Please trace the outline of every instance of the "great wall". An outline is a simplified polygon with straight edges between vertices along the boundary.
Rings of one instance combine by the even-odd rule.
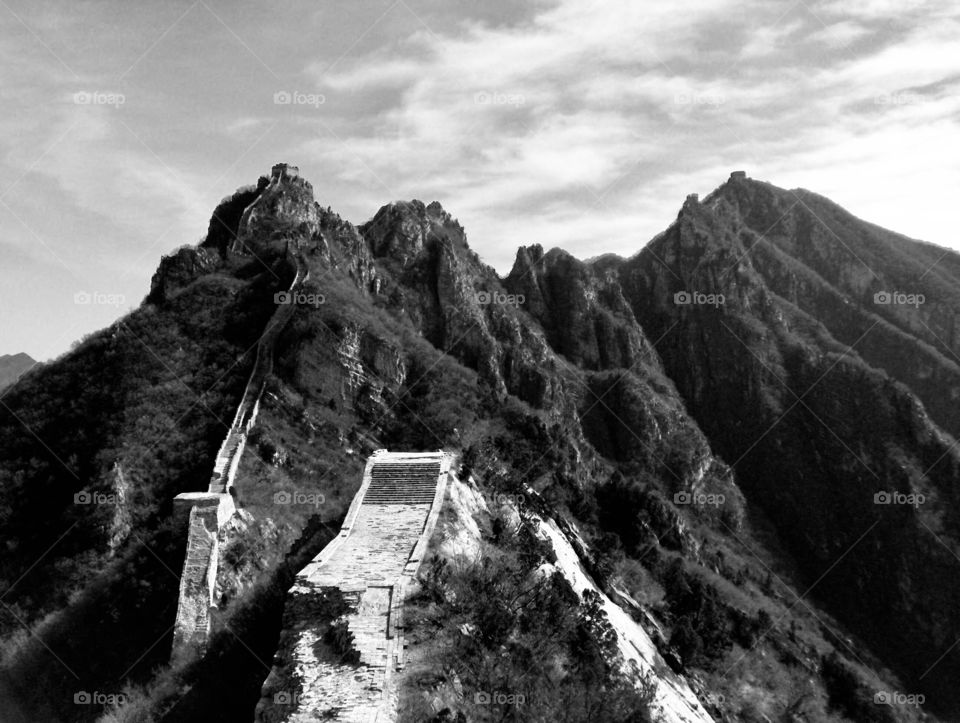
[[[282,636],[272,672],[265,682],[256,720],[314,721],[320,711],[336,711],[334,720],[348,723],[396,721],[398,693],[394,677],[404,666],[403,598],[417,572],[444,500],[451,459],[443,453],[392,453],[382,450],[374,453],[367,463],[361,488],[356,494],[339,533],[298,575],[286,601]],[[358,664],[331,662],[318,657],[315,646],[328,620],[322,619],[322,600],[329,589],[337,589],[349,605],[345,623],[353,638],[352,646],[359,654]]]
[[[444,452],[390,452],[378,449],[367,461],[362,481],[336,537],[297,575],[285,602],[281,636],[271,671],[264,682],[255,715],[257,723],[280,721],[300,723],[322,719],[347,723],[396,723],[399,713],[399,680],[405,664],[404,600],[410,591],[446,501],[461,532],[477,525],[469,516],[485,505],[475,484],[458,479],[451,471],[452,457]],[[207,491],[177,494],[173,512],[188,532],[171,656],[174,660],[203,655],[220,618],[215,592],[220,557],[220,531],[238,511],[234,483],[250,430],[256,421],[263,393],[273,365],[275,343],[297,308],[293,303],[279,303],[258,343],[255,362],[232,423],[218,453]],[[654,699],[663,723],[708,723],[712,720],[683,679],[670,673],[647,633],[597,587],[585,570],[568,538],[551,519],[536,517],[538,535],[553,546],[558,558],[555,567],[581,596],[588,588],[598,595],[615,631],[621,656],[640,673],[660,678]],[[321,642],[332,621],[325,603],[332,590],[347,607],[337,622],[344,625],[354,659],[335,661]],[[296,264],[296,274],[287,291],[292,299],[310,275],[298,243],[293,251],[288,241],[286,252]],[[297,175],[297,168],[278,163],[265,190]],[[263,192],[244,211],[238,228],[245,229],[255,205],[263,199]],[[456,511],[471,494],[476,499],[467,507]],[[238,234],[236,246],[244,246]]]
[[[431,540],[466,562],[474,561],[479,539],[475,517],[487,508],[481,492],[473,482],[459,479],[451,468],[453,457],[443,453],[391,453],[380,449],[368,459],[361,487],[354,498],[340,532],[297,576],[286,598],[281,635],[271,671],[263,685],[255,716],[256,723],[305,723],[322,719],[342,723],[395,723],[399,716],[399,687],[406,660],[404,600],[415,587],[414,580]],[[616,636],[616,644],[626,666],[633,669],[638,679],[657,679],[653,702],[660,723],[709,723],[713,721],[685,680],[670,670],[647,632],[594,583],[566,534],[551,518],[531,513],[537,535],[554,549],[557,561],[547,568],[563,576],[581,598],[590,590],[600,602]],[[338,660],[323,636],[331,622],[327,601],[330,590],[336,590],[347,604],[346,629],[353,637],[349,647],[359,655],[355,660]],[[442,534],[436,536],[441,509],[445,510]],[[538,496],[528,488],[530,498]]]
[[[295,311],[295,304],[281,303],[270,318],[257,345],[255,362],[232,423],[216,457],[213,472],[206,491],[182,493],[174,498],[174,516],[187,530],[187,546],[181,578],[171,657],[176,658],[189,654],[202,654],[215,623],[217,610],[215,590],[220,553],[219,532],[236,511],[234,482],[249,432],[255,423],[263,391],[272,369],[275,342]],[[296,264],[296,274],[287,291],[289,299],[296,294],[309,277],[307,265],[298,248],[293,252],[288,241],[286,252]],[[279,163],[272,171],[271,184],[276,184],[286,177],[295,177],[295,168]],[[262,194],[245,209],[239,228],[243,228],[251,209],[262,198]]]

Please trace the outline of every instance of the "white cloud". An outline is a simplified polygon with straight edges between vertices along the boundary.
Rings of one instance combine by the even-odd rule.
[[[206,13],[171,30],[124,81],[130,100],[122,109],[73,106],[63,100],[81,87],[110,90],[116,68],[127,68],[144,49],[132,27],[154,39],[160,34],[109,7],[88,7],[62,22],[39,10],[24,14],[51,47],[87,61],[76,78],[25,30],[0,49],[1,87],[11,112],[0,117],[0,159],[10,184],[46,153],[5,200],[63,254],[102,253],[105,265],[146,252],[139,275],[144,285],[159,252],[201,236],[215,202],[281,160],[299,163],[323,203],[361,222],[391,199],[439,200],[462,221],[483,259],[506,271],[520,243],[563,245],[578,256],[635,251],[672,221],[687,192],[707,193],[736,168],[783,186],[803,185],[848,205],[862,216],[915,236],[954,245],[948,190],[958,187],[950,156],[960,115],[957,9],[948,0],[774,3],[703,0],[658,3],[557,0],[507,8],[470,5],[471,20],[457,18],[462,6],[406,0],[395,5],[329,5],[310,21],[251,5],[220,14],[235,36]],[[102,63],[71,44],[100,26],[113,28],[124,43],[104,45]],[[316,107],[274,106],[272,96],[279,88],[325,94],[326,102]],[[0,230],[6,243],[36,243],[0,207]],[[196,42],[206,32],[211,48]]]

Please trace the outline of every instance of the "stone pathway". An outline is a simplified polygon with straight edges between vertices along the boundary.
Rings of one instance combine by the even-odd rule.
[[[394,674],[403,664],[402,598],[406,582],[413,579],[438,515],[444,492],[449,461],[442,453],[391,453],[380,451],[369,458],[362,485],[349,510],[340,534],[301,572],[289,594],[280,647],[256,715],[257,722],[286,721],[293,723],[322,720],[350,723],[391,723],[397,719],[397,691],[392,683]],[[317,658],[319,631],[330,621],[309,619],[309,613],[325,589],[338,588],[351,607],[345,619],[360,658],[359,665],[335,663]]]
[[[335,586],[343,590],[378,585],[392,585],[402,572],[424,527],[431,505],[427,504],[385,506],[364,504],[348,536],[332,559],[311,571],[308,576],[309,580],[322,586]],[[436,487],[436,472],[433,480]]]

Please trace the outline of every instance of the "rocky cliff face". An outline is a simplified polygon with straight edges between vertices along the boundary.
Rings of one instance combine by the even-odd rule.
[[[956,433],[955,409],[948,401],[960,391],[955,364],[947,358],[952,299],[960,288],[947,271],[956,264],[955,255],[897,237],[860,222],[812,193],[786,191],[748,180],[735,178],[700,203],[686,203],[673,227],[620,267],[621,283],[641,324],[652,335],[665,335],[658,347],[668,372],[715,449],[732,464],[749,502],[767,513],[821,600],[917,686],[944,691],[958,663],[949,654],[928,672],[943,642],[943,630],[956,628],[957,592],[937,582],[957,564],[956,485],[960,461],[949,433]],[[887,289],[926,296],[916,305],[873,303],[873,296]],[[884,504],[889,498],[923,500],[921,504]],[[942,268],[934,267],[937,255],[950,259]],[[940,350],[931,343],[944,334]]]
[[[384,206],[373,220],[359,229],[383,271],[379,294],[387,298],[389,305],[407,318],[434,346],[451,354],[477,372],[498,396],[512,394],[538,407],[560,406],[563,391],[556,383],[558,368],[540,331],[520,312],[518,299],[508,294],[493,270],[483,265],[467,245],[463,228],[437,203],[425,204],[415,201]]]
[[[145,307],[13,389],[0,413],[0,431],[15,441],[0,452],[0,533],[10,553],[0,568],[6,599],[28,625],[48,618],[46,644],[83,672],[83,686],[97,690],[121,680],[141,686],[139,698],[115,711],[118,720],[173,719],[211,714],[250,718],[263,678],[235,636],[269,659],[284,591],[319,529],[336,529],[356,486],[358,458],[377,448],[454,451],[491,510],[530,508],[539,519],[553,519],[569,544],[566,563],[589,574],[604,602],[621,606],[616,629],[643,625],[655,674],[695,691],[704,710],[717,720],[919,720],[917,707],[873,705],[879,691],[927,696],[927,710],[953,717],[960,708],[950,685],[960,661],[948,645],[960,635],[957,592],[943,582],[956,575],[958,453],[952,446],[959,422],[953,401],[960,392],[955,311],[960,294],[960,257],[877,229],[816,196],[735,177],[704,199],[687,198],[673,225],[628,259],[608,255],[584,262],[558,250],[524,247],[503,279],[469,248],[463,227],[437,203],[395,202],[358,227],[318,203],[307,180],[282,173],[236,191],[216,208],[206,241],[162,260]],[[149,648],[171,623],[177,588],[140,544],[147,543],[169,568],[183,564],[168,506],[175,493],[201,489],[250,367],[252,349],[289,278],[285,251],[291,244],[307,257],[311,274],[276,345],[274,370],[236,482],[241,516],[222,541],[227,556],[218,585],[226,628],[197,667],[165,667],[169,642]],[[543,696],[562,673],[542,663],[556,641],[518,599],[551,552],[516,525],[516,514],[494,513],[456,540],[495,552],[498,569],[425,570],[421,614],[500,686],[509,688],[514,661],[525,661],[523,690]],[[608,710],[655,713],[609,664],[610,616],[553,588],[539,591],[565,626],[562,651],[585,690],[609,690]],[[29,639],[7,647],[0,687],[23,706],[39,709],[35,681],[52,692],[41,711],[49,720],[91,719],[104,709],[68,706],[70,688],[40,645]],[[410,689],[451,690],[441,656],[425,656],[409,674]],[[122,478],[121,509],[69,505],[84,488],[109,494]],[[83,632],[125,643],[88,664]],[[436,722],[474,713],[461,692],[443,699],[454,708],[430,712]],[[147,610],[158,624],[127,641],[118,634]],[[19,426],[14,413],[46,440],[72,475]],[[56,542],[55,558],[17,582],[42,552]],[[77,586],[72,596],[55,590],[63,575]]]
[[[960,367],[958,363],[957,307],[960,300],[957,279],[960,268],[955,254],[929,244],[919,243],[856,219],[832,202],[807,191],[785,191],[758,181],[728,182],[707,200],[707,206],[729,204],[738,216],[742,232],[750,237],[751,262],[771,291],[821,322],[840,343],[854,345],[863,360],[909,386],[943,429],[955,435],[959,431],[956,403],[960,390]]]

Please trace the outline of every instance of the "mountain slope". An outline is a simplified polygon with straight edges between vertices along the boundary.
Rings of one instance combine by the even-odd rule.
[[[541,593],[564,625],[558,641],[537,609],[515,604],[551,554],[523,520],[551,518],[578,559],[563,564],[582,571],[655,642],[666,680],[681,677],[716,720],[919,720],[915,707],[873,705],[876,692],[923,690],[941,711],[958,710],[947,688],[949,654],[919,689],[920,646],[960,632],[950,588],[934,583],[956,564],[924,525],[951,541],[957,461],[945,432],[950,406],[929,417],[913,392],[849,348],[844,339],[872,321],[866,311],[834,330],[833,298],[855,289],[852,270],[831,285],[792,249],[806,236],[785,227],[781,240],[752,247],[760,220],[779,210],[783,195],[739,178],[702,203],[690,198],[674,225],[630,260],[607,256],[585,263],[557,250],[520,249],[512,274],[502,279],[470,249],[461,225],[439,203],[391,202],[358,228],[315,201],[311,185],[282,163],[272,175],[227,197],[215,210],[205,241],[163,258],[143,307],[15,386],[0,413],[0,432],[14,442],[0,450],[0,534],[10,552],[0,569],[7,610],[0,693],[40,718],[58,720],[241,720],[251,717],[278,640],[285,593],[295,574],[339,527],[369,452],[444,449],[461,457],[460,479],[473,479],[494,514],[482,518],[477,533],[497,566],[425,567],[420,579],[424,638],[456,640],[465,614],[480,631],[463,660],[508,685],[512,676],[540,694],[560,679],[601,694],[594,704],[655,719],[629,675],[625,685],[606,613],[560,584]],[[224,529],[216,586],[225,627],[213,634],[204,658],[167,664],[185,533],[171,516],[173,495],[204,488],[252,362],[251,352],[277,302],[297,306],[276,343],[275,362],[236,480],[238,514]],[[411,711],[428,705],[436,721],[488,714],[451,681],[468,679],[428,646],[407,680]],[[888,350],[921,356],[942,379],[952,378],[945,356],[904,317],[885,309]],[[295,300],[275,296],[290,280],[290,249],[306,257],[311,277]],[[879,489],[922,492],[931,499],[919,509],[871,505]],[[677,291],[725,294],[718,308],[673,304]],[[77,707],[71,698],[79,689],[124,694],[125,701]],[[907,615],[899,631],[867,626],[854,613],[866,607],[880,626]],[[515,666],[550,649],[568,665]],[[499,712],[526,720],[552,719],[547,707]],[[85,489],[105,504],[73,504],[73,496]],[[496,582],[498,594],[461,594]],[[939,270],[937,284],[952,284],[950,272]]]
[[[959,279],[950,274],[959,262],[956,254],[902,239],[856,220],[813,194],[786,191],[735,177],[702,203],[689,199],[671,228],[620,268],[622,283],[645,330],[666,336],[659,346],[666,368],[713,445],[733,465],[747,498],[769,516],[817,597],[922,692],[951,709],[960,703],[950,691],[960,663],[943,637],[958,628],[958,590],[943,583],[958,574],[956,498],[960,459],[949,432],[956,431],[956,410],[948,401],[960,392],[960,381],[949,344],[934,346],[952,325]],[[918,306],[872,305],[873,294],[884,290],[924,294],[928,302]],[[673,294],[684,291],[725,297],[722,306],[674,304]],[[877,493],[922,496],[923,504],[874,504]]]

